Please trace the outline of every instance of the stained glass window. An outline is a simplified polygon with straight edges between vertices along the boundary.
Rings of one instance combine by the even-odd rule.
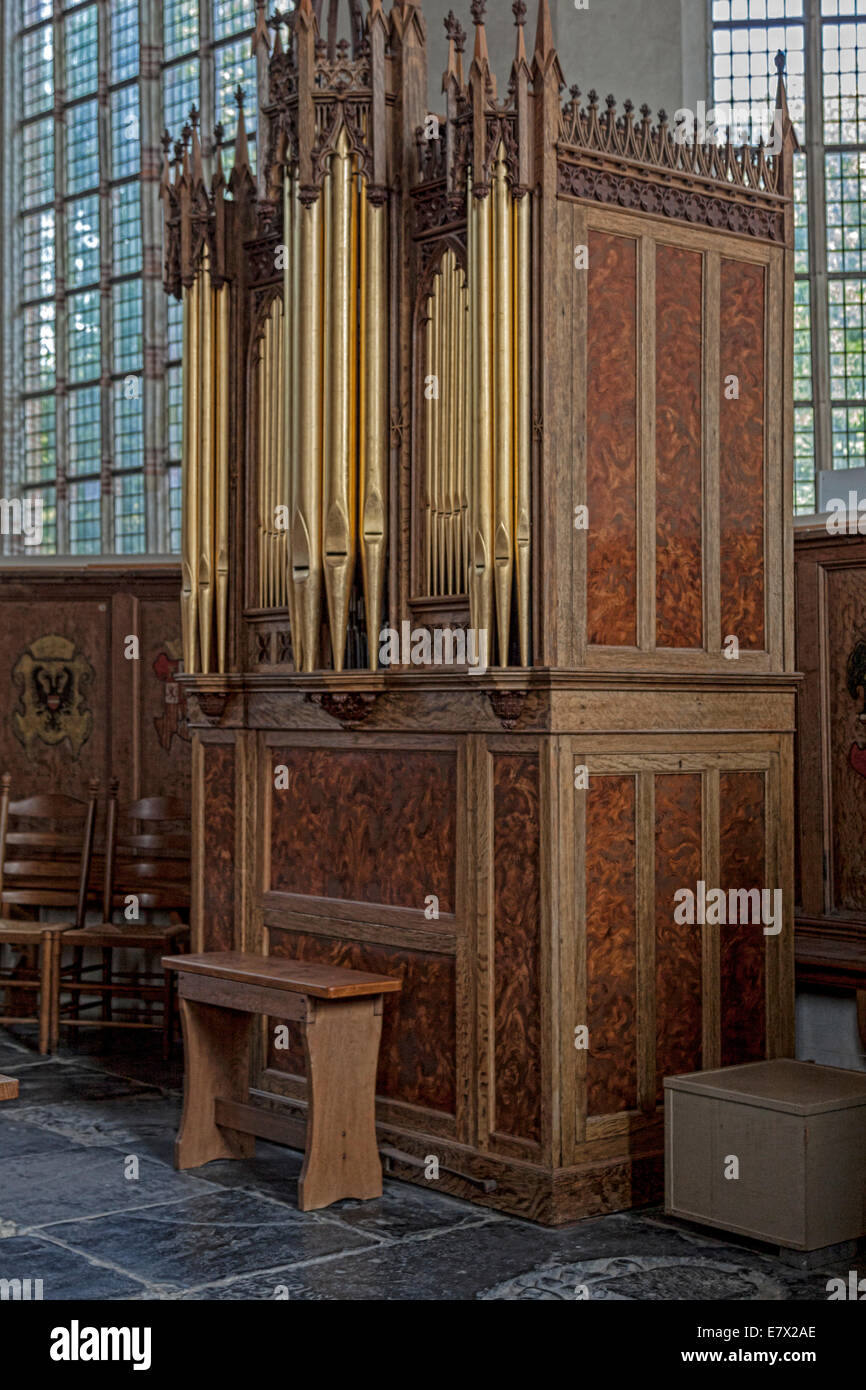
[[[766,103],[773,56],[777,48],[787,52],[789,97],[802,150],[795,158],[795,307],[794,311],[795,509],[808,514],[816,507],[815,469],[866,466],[866,373],[863,338],[866,315],[866,0],[713,0],[714,99],[718,102]]]
[[[21,0],[7,7],[8,70],[20,92],[14,154],[17,171],[14,216],[16,342],[3,457],[4,491],[42,496],[44,509],[43,554],[176,553],[180,544],[181,354],[179,305],[167,303],[162,289],[160,180],[163,130],[179,137],[193,104],[200,110],[204,159],[212,157],[215,126],[221,121],[225,131],[224,168],[229,172],[238,116],[233,92],[240,83],[255,108],[256,63],[251,50],[256,0],[165,0],[157,7],[144,0],[86,0],[82,3]],[[24,553],[23,538],[3,537],[6,553]],[[250,120],[251,158],[256,137]]]

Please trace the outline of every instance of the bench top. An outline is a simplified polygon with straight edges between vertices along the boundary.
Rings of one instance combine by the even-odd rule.
[[[299,961],[264,957],[249,953],[233,952],[210,952],[196,955],[173,955],[162,958],[165,968],[242,984],[305,994],[315,998],[332,1000],[396,992],[401,989],[401,981],[392,977],[345,968]]]

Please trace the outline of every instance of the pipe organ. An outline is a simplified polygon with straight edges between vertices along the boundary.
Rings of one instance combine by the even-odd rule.
[[[219,148],[205,160],[193,116],[165,157],[166,290],[184,301],[183,681],[194,726],[194,949],[238,949],[394,973],[403,989],[385,1003],[377,1120],[391,1170],[422,1184],[426,1157],[436,1155],[442,1189],[550,1224],[637,1204],[661,1191],[663,1076],[792,1051],[792,749],[794,702],[791,518],[793,430],[793,133],[779,59],[780,150],[680,143],[661,113],[564,88],[547,0],[540,0],[531,54],[523,0],[514,3],[516,50],[501,97],[488,50],[483,0],[472,3],[473,46],[452,14],[441,113],[428,112],[424,8],[407,0],[305,0],[269,20],[256,4],[258,182],[250,172],[243,93],[231,176],[224,179]],[[264,1028],[249,1086],[278,1129],[306,1108],[305,1060],[299,1038],[280,1048]],[[760,887],[783,890],[783,928],[674,910],[684,891],[746,901]]]

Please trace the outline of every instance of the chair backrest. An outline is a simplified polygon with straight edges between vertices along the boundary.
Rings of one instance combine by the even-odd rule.
[[[103,915],[109,921],[115,907],[123,906],[128,895],[134,895],[142,908],[188,912],[190,904],[190,809],[177,798],[156,797],[140,799],[119,808],[117,802],[117,782],[115,778],[111,784],[108,801]]]
[[[0,914],[11,905],[35,908],[73,908],[75,926],[84,926],[98,803],[99,781],[90,781],[87,800],[59,794],[41,794],[18,801],[10,800],[11,774],[5,773],[0,781]]]

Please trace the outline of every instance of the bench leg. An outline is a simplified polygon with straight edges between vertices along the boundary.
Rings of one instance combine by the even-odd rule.
[[[249,1086],[249,1043],[254,1016],[181,998],[180,1006],[185,1058],[184,1102],[180,1129],[175,1144],[175,1168],[180,1169],[194,1168],[216,1159],[252,1157],[255,1145],[254,1136],[216,1126],[214,1119],[215,1098],[246,1102]]]
[[[382,1170],[375,1133],[375,1089],[378,1053],[382,1023],[382,998],[324,1002],[317,1001],[304,1030],[309,1092],[309,1102],[305,1159],[299,1183],[299,1208],[303,1211],[318,1209],[345,1198],[366,1200],[382,1196]]]

